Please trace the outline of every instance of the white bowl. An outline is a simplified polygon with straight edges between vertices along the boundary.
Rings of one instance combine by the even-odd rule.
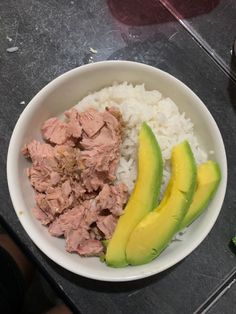
[[[55,79],[40,91],[25,108],[18,121],[13,132],[9,147],[7,162],[7,172],[8,182],[11,198],[17,215],[22,225],[35,244],[52,260],[68,270],[85,277],[108,281],[129,281],[149,276],[161,272],[177,263],[193,251],[205,238],[213,226],[221,209],[226,189],[227,177],[227,165],[224,144],[219,130],[211,114],[199,98],[184,84],[172,76],[156,68],[142,64],[126,61],[105,61],[79,67],[68,72]],[[50,117],[59,115],[66,110],[74,105],[90,92],[96,91],[111,84],[115,81],[127,81],[136,84],[144,83],[147,89],[157,89],[174,100],[182,111],[185,111],[187,116],[191,118],[195,125],[195,131],[202,147],[207,151],[214,150],[214,158],[220,165],[222,173],[222,180],[215,196],[205,213],[190,226],[184,235],[182,241],[173,242],[160,256],[150,263],[145,265],[128,267],[119,269],[111,268],[100,262],[98,258],[82,258],[75,254],[67,253],[64,247],[65,243],[64,239],[55,238],[49,235],[46,228],[42,226],[33,216],[30,209],[34,206],[34,197],[32,188],[25,173],[25,168],[30,165],[21,154],[21,148],[32,139],[40,139],[40,127],[43,121]]]

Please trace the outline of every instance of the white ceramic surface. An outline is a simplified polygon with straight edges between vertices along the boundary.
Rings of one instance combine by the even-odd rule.
[[[129,281],[149,276],[160,272],[174,265],[193,251],[205,238],[213,226],[219,214],[225,194],[227,179],[227,164],[224,146],[220,132],[213,118],[201,100],[184,84],[172,76],[158,69],[142,64],[126,61],[105,61],[79,67],[68,72],[55,79],[40,91],[31,101],[20,116],[13,132],[9,147],[7,163],[7,172],[8,182],[11,198],[17,215],[22,225],[35,244],[51,259],[63,267],[79,275],[100,280],[111,281]],[[216,153],[212,157],[219,163],[222,171],[222,180],[216,195],[205,213],[189,227],[183,237],[183,241],[173,242],[157,259],[146,265],[116,269],[108,267],[97,258],[81,258],[77,255],[67,253],[64,248],[65,240],[50,236],[47,231],[32,215],[30,210],[34,205],[33,191],[25,174],[25,168],[30,165],[21,154],[21,149],[23,145],[33,139],[40,139],[40,126],[47,118],[58,115],[73,106],[81,99],[90,92],[96,91],[115,82],[129,81],[135,84],[144,82],[147,89],[157,89],[174,100],[178,105],[181,111],[185,111],[187,116],[191,118],[195,125],[195,131],[202,146],[206,151],[212,150]]]

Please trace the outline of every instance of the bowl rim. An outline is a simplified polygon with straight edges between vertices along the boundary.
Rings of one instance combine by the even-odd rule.
[[[172,75],[155,67],[142,63],[120,60],[108,60],[80,66],[66,72],[55,78],[40,90],[31,100],[20,115],[12,133],[8,148],[7,159],[7,177],[8,187],[12,203],[17,216],[21,224],[29,237],[38,248],[48,257],[62,267],[78,275],[92,279],[111,282],[122,282],[135,280],[145,278],[161,272],[171,267],[179,262],[196,249],[209,233],[213,227],[220,213],[226,192],[227,182],[227,161],[224,143],[219,129],[213,117],[208,109],[198,96],[184,83]],[[221,186],[221,192],[218,204],[218,211],[211,218],[205,231],[194,241],[192,246],[182,250],[177,256],[171,258],[169,262],[157,270],[144,271],[139,273],[138,275],[129,275],[124,278],[117,276],[113,277],[110,275],[108,277],[95,274],[80,272],[79,268],[76,270],[68,265],[62,260],[56,260],[52,253],[46,249],[44,244],[39,241],[36,232],[33,231],[31,227],[27,225],[18,213],[21,209],[18,207],[17,196],[17,188],[14,183],[15,174],[12,170],[16,161],[16,157],[14,154],[14,148],[17,141],[19,129],[20,130],[25,118],[34,108],[37,102],[48,92],[56,86],[74,74],[78,74],[92,68],[101,68],[108,65],[121,64],[136,67],[143,68],[147,70],[159,72],[162,75],[170,79],[177,84],[197,102],[207,115],[211,124],[215,131],[221,148],[222,170],[224,177],[222,175]],[[129,266],[132,267],[140,267],[138,266]]]

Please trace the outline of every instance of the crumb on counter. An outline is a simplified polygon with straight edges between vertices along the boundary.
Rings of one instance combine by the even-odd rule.
[[[6,49],[7,52],[11,53],[15,52],[19,50],[19,47],[15,46],[16,47],[11,47]]]
[[[95,54],[97,54],[98,51],[95,49],[91,47],[89,48],[90,52],[91,52]]]
[[[13,39],[7,35],[6,38],[10,43]]]

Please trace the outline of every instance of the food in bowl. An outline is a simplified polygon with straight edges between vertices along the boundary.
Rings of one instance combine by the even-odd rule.
[[[34,140],[26,145],[23,150],[24,155],[31,158],[33,165],[28,169],[27,173],[36,192],[36,206],[33,210],[34,214],[43,224],[48,226],[49,232],[55,236],[66,236],[66,247],[69,252],[76,252],[83,256],[101,255],[105,249],[104,240],[110,240],[108,244],[108,250],[114,234],[119,216],[124,217],[123,210],[127,200],[134,188],[137,177],[137,158],[138,136],[141,126],[146,122],[158,141],[164,165],[163,176],[158,173],[162,197],[170,178],[171,170],[170,160],[173,147],[185,141],[189,143],[197,164],[201,164],[207,162],[207,153],[200,148],[197,138],[194,134],[193,125],[190,119],[186,118],[184,113],[180,113],[177,106],[171,99],[164,97],[157,90],[147,91],[143,85],[135,85],[124,83],[111,86],[89,95],[80,101],[76,107],[65,113],[67,122],[56,118],[51,118],[42,125],[42,134],[46,142],[40,143]],[[150,190],[150,197],[158,199],[157,191],[152,195]],[[123,265],[107,262],[112,266],[118,267]]]
[[[32,166],[27,169],[27,174],[35,191],[36,206],[33,208],[33,212],[43,225],[48,225],[49,233],[54,236],[65,236],[67,252],[75,252],[87,256],[93,256],[101,254],[103,250],[102,240],[110,238],[116,224],[118,217],[123,212],[123,206],[127,200],[127,187],[124,183],[113,184],[120,153],[122,122],[119,111],[111,107],[102,112],[92,108],[82,112],[73,109],[65,113],[67,121],[62,121],[57,118],[51,118],[42,125],[42,136],[48,143],[41,143],[35,140],[26,145],[23,149],[23,154],[32,161]]]

